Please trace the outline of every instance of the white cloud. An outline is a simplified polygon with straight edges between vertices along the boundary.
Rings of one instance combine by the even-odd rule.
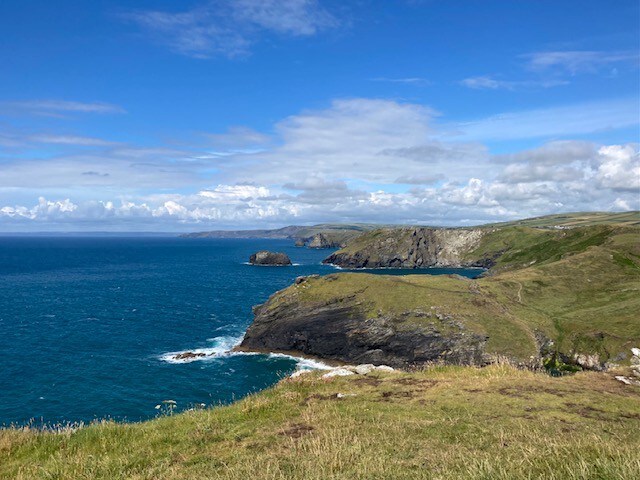
[[[597,179],[603,187],[615,190],[624,190],[633,191],[640,195],[640,155],[637,149],[630,145],[612,145],[601,147],[598,151],[600,162],[597,173]]]
[[[37,115],[54,116],[61,116],[65,114],[76,113],[115,114],[127,113],[122,107],[113,104],[101,102],[83,102],[59,100],[30,100],[26,101],[6,102],[0,105],[4,110],[25,112]]]
[[[212,144],[213,146],[223,148],[248,148],[264,146],[271,142],[271,137],[253,129],[241,126],[236,126],[228,128],[227,132],[219,134],[209,133],[204,135]]]
[[[431,81],[425,78],[419,77],[403,77],[397,78],[381,77],[371,78],[371,81],[380,82],[394,83],[401,84],[423,87],[432,85]]]
[[[476,163],[471,169],[481,168],[481,163],[487,160],[486,148],[477,144],[463,144],[434,141],[432,124],[435,112],[423,106],[386,100],[360,99],[343,99],[334,101],[329,108],[304,112],[290,117],[276,124],[275,130],[279,145],[269,150],[252,155],[240,155],[229,158],[221,165],[223,178],[235,181],[253,181],[265,183],[296,183],[313,173],[317,178],[334,179],[353,179],[373,183],[393,183],[404,172],[409,172],[413,175],[442,175],[452,162],[463,160]],[[237,176],[244,169],[246,176]]]
[[[251,46],[261,34],[268,33],[295,36],[312,36],[325,29],[336,27],[340,22],[321,6],[317,0],[212,0],[190,10],[179,12],[155,11],[136,11],[125,14],[124,18],[137,24],[151,35],[157,42],[166,44],[173,52],[196,58],[209,58],[219,55],[234,57],[249,53]]]
[[[635,98],[628,98],[605,101],[601,101],[517,112],[505,113],[474,121],[449,126],[451,130],[458,133],[459,138],[466,140],[490,141],[550,137],[558,137],[587,134],[635,126],[640,122],[640,108]]]
[[[640,59],[640,54],[637,52],[621,52],[587,51],[551,51],[535,52],[521,56],[526,59],[528,68],[535,71],[543,71],[554,70],[564,73],[575,75],[579,73],[595,73],[604,67],[609,67],[614,64],[627,63],[637,66]]]
[[[332,102],[327,108],[302,112],[276,123],[270,136],[247,128],[237,127],[211,137],[199,136],[201,143],[181,149],[159,145],[140,146],[69,134],[48,134],[68,151],[53,157],[47,147],[35,142],[38,134],[5,135],[26,144],[33,157],[4,155],[0,160],[0,230],[34,230],[88,228],[100,230],[113,229],[181,230],[280,226],[293,223],[358,222],[445,224],[476,223],[573,210],[640,209],[638,150],[637,144],[602,145],[576,140],[555,140],[531,149],[493,156],[482,142],[460,142],[442,130],[433,111],[421,105],[386,100],[344,99]],[[558,109],[541,113],[522,112],[505,117],[526,122],[531,115],[541,122],[558,114]],[[236,148],[265,140],[259,152]],[[210,155],[211,142],[217,144],[222,155]],[[587,111],[583,108],[571,110],[572,115]],[[515,129],[507,137],[519,138]]]
[[[42,134],[38,135],[29,136],[28,140],[37,143],[64,145],[89,146],[108,146],[115,145],[116,143],[93,137],[89,137],[70,135],[59,135]]]
[[[522,80],[518,81],[498,79],[492,76],[476,76],[463,79],[460,84],[471,89],[484,90],[514,90],[522,88],[548,88],[570,84],[565,80]]]
[[[593,142],[570,140],[560,140],[548,142],[539,147],[510,154],[496,155],[493,157],[494,161],[505,163],[528,162],[544,165],[553,165],[568,164],[577,161],[582,161],[592,159],[597,152],[597,147]]]
[[[199,192],[198,195],[205,198],[217,201],[225,202],[240,201],[249,201],[255,199],[269,197],[270,193],[268,188],[262,186],[246,185],[237,185],[233,186],[227,185],[219,185],[212,190],[204,190]]]

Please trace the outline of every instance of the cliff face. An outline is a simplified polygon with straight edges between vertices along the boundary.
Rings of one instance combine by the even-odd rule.
[[[401,268],[450,267],[476,266],[481,267],[489,267],[493,264],[491,258],[480,258],[468,260],[467,255],[478,247],[485,232],[483,229],[406,228],[402,229],[383,229],[364,234],[345,248],[328,257],[324,262],[347,268],[378,268],[382,267]]]
[[[346,244],[346,239],[342,238],[338,238],[334,235],[322,233],[319,233],[308,239],[306,245],[309,248],[319,249],[330,248],[343,248]]]
[[[435,361],[459,364],[482,364],[486,362],[484,351],[487,336],[470,331],[458,317],[431,310],[413,309],[396,312],[381,311],[372,313],[364,296],[339,274],[319,279],[302,279],[293,286],[272,296],[268,302],[254,308],[255,317],[239,348],[254,351],[293,351],[322,358],[354,363],[387,364],[399,369]],[[326,287],[333,288],[332,281],[343,294],[322,299],[309,298],[305,295],[309,289],[313,289],[312,295]]]

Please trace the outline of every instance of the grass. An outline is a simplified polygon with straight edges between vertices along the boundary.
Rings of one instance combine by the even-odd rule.
[[[557,226],[571,227],[601,225],[613,225],[640,226],[640,211],[632,211],[630,212],[578,212],[550,215],[514,221],[491,224],[486,226],[525,226],[542,228],[559,227]]]
[[[286,479],[322,480],[337,479],[531,479],[628,479],[640,476],[640,436],[640,388],[621,385],[606,374],[584,373],[556,379],[539,373],[517,370],[505,364],[481,369],[466,367],[436,367],[413,373],[379,374],[322,381],[315,372],[294,380],[284,380],[275,387],[225,407],[189,412],[138,424],[101,423],[74,431],[48,433],[25,429],[0,431],[0,478],[23,479]],[[339,399],[337,393],[350,395]]]
[[[322,305],[337,302],[351,302],[363,309],[368,317],[384,316],[392,319],[399,330],[405,322],[448,333],[447,322],[438,321],[436,313],[448,317],[474,332],[488,336],[487,352],[523,361],[538,353],[538,339],[541,334],[554,341],[559,351],[570,356],[574,353],[599,354],[601,361],[621,361],[632,346],[640,345],[640,229],[607,225],[597,225],[566,230],[548,230],[525,227],[510,227],[493,231],[484,236],[478,250],[470,254],[479,257],[498,250],[503,252],[489,276],[473,281],[452,277],[420,275],[397,276],[371,275],[360,273],[336,274],[295,285],[273,296],[268,305],[275,307],[285,302],[298,302],[311,305]],[[388,230],[378,230],[355,240],[356,245],[365,237],[387,236]],[[412,312],[430,312],[428,316],[416,315]]]

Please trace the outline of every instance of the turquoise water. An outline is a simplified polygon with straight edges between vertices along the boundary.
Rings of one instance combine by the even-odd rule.
[[[294,247],[289,240],[192,239],[164,238],[0,237],[0,424],[76,422],[105,418],[137,422],[157,415],[156,405],[165,400],[176,400],[178,410],[201,404],[211,405],[225,403],[266,387],[297,369],[297,360],[280,356],[228,354],[228,349],[237,343],[252,319],[251,307],[266,300],[274,292],[291,284],[296,276],[337,271],[319,262],[331,252]],[[296,265],[289,267],[256,267],[245,264],[250,254],[261,249],[285,251]],[[177,363],[170,361],[170,353],[198,349],[212,355],[203,360]],[[456,273],[474,277],[478,270],[434,269],[428,273]],[[414,270],[383,270],[385,274],[418,273]]]

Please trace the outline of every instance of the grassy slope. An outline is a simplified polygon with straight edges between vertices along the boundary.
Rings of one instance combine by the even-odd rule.
[[[640,309],[640,245],[638,231],[624,231],[609,237],[600,246],[590,246],[575,254],[559,253],[561,259],[554,261],[547,259],[528,268],[507,271],[484,280],[483,287],[502,303],[509,305],[512,313],[531,325],[537,326],[559,341],[561,350],[568,351],[574,348],[583,351],[595,351],[607,356],[607,352],[614,356],[630,347],[640,343],[640,323],[638,316]]]
[[[100,424],[74,431],[55,434],[24,430],[0,430],[0,478],[23,479],[259,479],[455,479],[480,478],[500,480],[526,478],[567,479],[627,479],[640,477],[640,388],[621,385],[606,374],[584,373],[558,379],[501,365],[481,369],[457,367],[434,368],[423,372],[338,378],[328,382],[313,374],[298,380],[286,380],[274,387],[230,406],[192,412],[138,424]],[[355,394],[337,400],[336,393]]]
[[[537,352],[535,335],[538,330],[557,342],[562,352],[599,353],[603,359],[613,359],[633,346],[640,344],[640,229],[626,227],[594,226],[567,230],[545,230],[520,227],[497,229],[485,236],[478,250],[469,254],[477,258],[489,252],[507,250],[498,260],[494,275],[474,281],[421,275],[391,276],[356,274],[343,274],[312,280],[303,287],[293,286],[275,296],[273,302],[298,301],[321,304],[352,297],[366,308],[370,316],[394,314],[415,310],[420,310],[448,315],[475,331],[489,336],[488,348],[490,352],[509,356],[524,360]],[[410,315],[406,321],[432,323],[434,318],[414,318]]]
[[[600,225],[604,224],[613,225],[640,226],[640,211],[633,211],[629,212],[618,212],[614,213],[608,212],[580,212],[550,215],[526,219],[515,221],[492,224],[487,226],[518,226],[541,227],[566,226],[572,227],[581,226]]]

